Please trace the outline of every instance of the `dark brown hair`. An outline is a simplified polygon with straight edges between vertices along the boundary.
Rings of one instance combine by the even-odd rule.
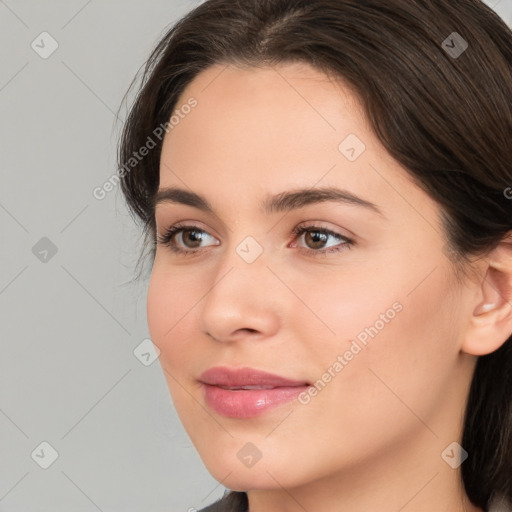
[[[146,142],[156,128],[168,122],[182,92],[199,73],[215,63],[257,67],[296,62],[306,63],[351,87],[359,99],[374,132],[391,156],[407,169],[412,180],[440,205],[447,250],[459,278],[469,267],[470,257],[486,255],[512,230],[512,202],[505,193],[512,187],[512,31],[493,10],[478,0],[206,0],[173,25],[162,38],[146,62],[137,95],[123,129],[118,156],[120,169]],[[470,457],[460,466],[464,488],[472,503],[486,510],[493,494],[501,494],[512,503],[512,335],[498,351],[479,357],[468,398],[461,444]],[[155,254],[154,197],[159,185],[161,142],[127,172],[122,172],[121,188],[133,217],[141,222],[152,260]]]

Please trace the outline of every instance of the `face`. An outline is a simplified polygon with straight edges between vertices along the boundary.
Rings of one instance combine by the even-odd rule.
[[[148,291],[147,308],[150,336],[160,350],[160,360],[176,411],[209,472],[228,488],[241,490],[292,487],[374,464],[377,460],[406,453],[439,460],[441,451],[455,438],[465,388],[460,384],[463,371],[459,333],[465,301],[464,290],[453,280],[453,271],[445,252],[438,205],[409,180],[409,175],[384,149],[365,120],[360,104],[347,87],[306,65],[290,64],[274,68],[244,69],[217,65],[202,72],[183,92],[176,107],[178,114],[163,142],[159,189],[176,188],[201,196],[213,211],[208,211],[174,193],[156,205],[155,216],[159,239]],[[210,403],[200,380],[203,372],[216,366],[255,369],[309,384],[299,390],[257,391],[218,391],[224,400]],[[286,400],[263,408],[261,400],[275,400],[281,391]],[[173,225],[182,229],[163,242],[164,235]],[[338,195],[318,192],[338,188]]]

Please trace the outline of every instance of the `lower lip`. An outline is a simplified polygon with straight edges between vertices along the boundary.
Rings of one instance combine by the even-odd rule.
[[[209,407],[221,415],[234,418],[249,418],[257,416],[273,408],[296,399],[302,392],[308,389],[308,386],[280,387],[269,389],[237,390],[228,390],[215,386],[202,383],[206,402]]]

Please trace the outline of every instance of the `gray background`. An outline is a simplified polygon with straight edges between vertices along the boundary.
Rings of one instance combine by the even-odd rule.
[[[91,192],[116,172],[116,144],[122,122],[114,118],[128,85],[158,39],[170,25],[200,1],[84,0],[0,0],[0,41],[2,63],[0,74],[0,341],[0,512],[50,511],[54,512],[135,511],[139,512],[190,511],[201,508],[221,497],[225,489],[207,472],[175,413],[159,362],[136,357],[134,350],[149,337],[146,321],[147,274],[138,282],[131,282],[143,238],[126,209],[118,186],[99,201]],[[512,0],[489,0],[489,4],[512,26]],[[57,50],[44,60],[31,46],[34,39],[39,52],[50,51],[52,42],[43,33],[47,31],[58,44]],[[40,466],[52,461],[51,449],[40,443],[47,442],[59,455],[46,470]]]

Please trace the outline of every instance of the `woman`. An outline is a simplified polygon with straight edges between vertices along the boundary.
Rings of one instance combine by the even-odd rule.
[[[147,302],[148,323],[177,413],[209,472],[231,492],[204,511],[403,511],[498,512],[512,509],[512,33],[498,15],[479,0],[439,1],[401,0],[207,0],[184,17],[164,36],[148,60],[138,95],[125,124],[119,151],[121,187],[132,213],[143,225],[152,263]]]

